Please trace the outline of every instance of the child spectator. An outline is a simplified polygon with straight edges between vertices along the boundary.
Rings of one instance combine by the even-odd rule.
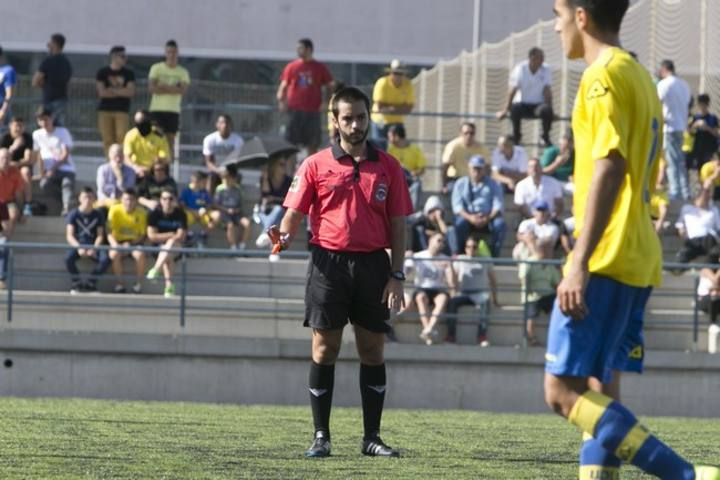
[[[197,231],[198,238],[196,243],[199,248],[203,248],[207,237],[208,230],[213,228],[213,224],[210,218],[209,209],[212,203],[212,199],[207,187],[209,178],[208,174],[202,171],[197,171],[191,174],[189,185],[180,193],[180,204],[185,210],[188,222],[188,228]]]
[[[212,212],[211,217],[214,222],[218,223],[222,222],[226,227],[226,237],[230,249],[237,250],[244,250],[250,235],[250,220],[242,213],[243,198],[242,191],[239,185],[239,177],[237,169],[234,165],[227,165],[222,176],[222,183],[216,190],[213,203],[216,210]],[[241,241],[238,241],[239,235],[238,229],[242,227],[242,234]]]
[[[534,324],[541,312],[550,313],[556,296],[555,290],[561,279],[560,269],[553,265],[530,263],[522,263],[519,268],[519,276],[521,283],[521,300],[524,305],[526,321],[526,338],[529,346],[539,346],[540,344],[534,330]],[[554,243],[551,238],[546,237],[536,242],[536,248],[528,260],[542,260],[551,258]]]
[[[33,132],[33,152],[40,160],[40,187],[44,190],[52,189],[61,191],[62,207],[63,216],[69,212],[70,204],[73,200],[76,171],[75,166],[70,153],[73,146],[73,140],[69,131],[65,128],[54,124],[52,113],[44,107],[40,107],[36,114],[36,118],[39,128]]]
[[[147,222],[147,211],[137,204],[137,195],[134,189],[128,188],[122,194],[120,204],[113,205],[108,212],[108,241],[111,247],[129,247],[142,245],[145,239]],[[122,251],[111,249],[109,255],[112,265],[112,269],[116,279],[114,293],[125,293],[126,289],[123,283],[123,273],[122,258],[129,255],[136,261],[136,281],[132,288],[133,293],[140,294],[142,289],[142,278],[145,272],[145,254],[142,250]]]
[[[156,160],[152,165],[152,169],[151,174],[144,176],[138,188],[138,200],[141,205],[151,211],[159,207],[159,201],[162,190],[171,190],[176,197],[177,193],[177,186],[175,181],[169,174],[169,164],[161,160]]]
[[[162,270],[165,282],[164,297],[169,298],[175,296],[175,288],[172,282],[172,276],[174,268],[174,254],[169,253],[169,249],[182,247],[186,237],[187,227],[187,218],[184,210],[177,205],[177,199],[174,191],[169,188],[162,191],[160,198],[160,207],[150,212],[148,217],[147,236],[149,240],[153,245],[162,247],[154,265],[148,272],[146,278],[154,281]]]
[[[104,244],[104,215],[92,206],[95,200],[94,191],[89,187],[85,187],[79,195],[79,206],[68,214],[66,222],[66,239],[71,248],[68,252],[65,259],[66,268],[71,275],[71,294],[75,294],[81,291],[96,292],[98,277],[104,273],[110,265],[110,261],[107,251],[93,248]],[[87,258],[93,260],[97,264],[93,270],[87,282],[82,282],[76,261],[81,258]]]
[[[479,257],[479,241],[471,236],[466,241],[464,254],[458,255],[453,263],[453,269],[456,276],[455,283],[458,287],[459,293],[450,299],[447,308],[447,335],[445,341],[449,343],[456,343],[456,334],[457,314],[460,306],[472,305],[479,309],[477,343],[482,347],[490,346],[487,336],[487,321],[490,309],[490,298],[494,306],[499,306],[497,295],[497,283],[492,263],[470,261]]]
[[[423,328],[419,336],[428,345],[433,345],[438,334],[435,327],[440,318],[444,313],[449,299],[449,289],[454,287],[454,276],[451,262],[449,258],[441,253],[445,245],[445,236],[438,232],[431,237],[428,249],[414,254],[408,263],[415,269],[415,283],[416,289],[413,294],[413,298],[417,306]]]
[[[261,200],[258,206],[257,217],[258,222],[262,225],[262,232],[256,241],[257,248],[267,248],[270,244],[270,240],[266,232],[268,228],[274,225],[279,225],[282,218],[285,212],[282,203],[292,183],[292,177],[287,174],[287,159],[283,157],[275,157],[270,162],[266,171],[262,172],[260,180]]]

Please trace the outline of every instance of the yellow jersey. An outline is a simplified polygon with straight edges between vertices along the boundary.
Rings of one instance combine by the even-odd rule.
[[[463,142],[463,137],[457,137],[446,144],[442,154],[442,163],[450,165],[447,172],[448,178],[459,178],[468,175],[468,162],[470,158],[475,155],[482,155],[488,164],[490,161],[490,154],[486,148],[481,144],[475,143],[468,147]]]
[[[395,114],[384,114],[379,112],[378,102],[387,104],[396,105],[408,104],[414,105],[415,101],[413,85],[407,77],[403,77],[400,86],[396,87],[392,82],[390,74],[382,77],[376,81],[373,90],[373,106],[371,118],[373,122],[382,125],[404,122],[404,116]]]
[[[135,243],[140,241],[145,237],[147,226],[147,212],[143,207],[138,206],[131,212],[126,212],[122,204],[116,204],[110,208],[108,214],[107,229],[118,242],[128,242]]]
[[[424,169],[427,163],[424,155],[420,148],[413,144],[409,144],[405,147],[401,148],[389,143],[388,148],[388,153],[400,162],[403,167],[412,173]]]
[[[152,65],[149,72],[149,81],[156,80],[160,86],[177,86],[181,84],[190,85],[190,77],[188,72],[184,67],[177,65],[171,68],[164,61]],[[182,94],[156,94],[152,94],[149,111],[154,112],[169,112],[180,113],[181,109]]]
[[[720,168],[720,161],[713,160],[706,163],[702,166],[700,171],[699,178],[701,184],[713,176],[718,168]],[[714,182],[714,186],[720,186],[720,176]]]
[[[576,221],[575,237],[584,227],[586,205],[596,162],[614,151],[625,159],[626,173],[607,226],[589,261],[589,271],[635,287],[658,286],[661,281],[662,254],[660,242],[650,218],[650,199],[657,175],[658,160],[662,145],[662,109],[653,82],[647,70],[622,49],[613,47],[605,50],[584,72],[577,93],[572,119],[575,145],[574,202]]]
[[[124,138],[123,145],[123,154],[134,163],[142,167],[150,168],[156,159],[167,159],[170,149],[166,138],[153,131],[144,138],[140,133],[136,127],[127,132]]]

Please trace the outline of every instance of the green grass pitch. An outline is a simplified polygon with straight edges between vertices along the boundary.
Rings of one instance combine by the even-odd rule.
[[[481,412],[422,410],[386,410],[382,435],[388,444],[401,448],[404,456],[400,459],[365,458],[359,452],[362,420],[359,408],[335,408],[332,416],[333,456],[327,459],[307,460],[301,455],[312,439],[309,407],[246,406],[176,403],[128,402],[64,399],[27,399],[1,398],[0,403],[0,479],[247,479],[361,478],[366,479],[576,479],[580,434],[563,420],[551,415],[494,414]],[[720,462],[720,419],[644,418],[645,424],[692,461]],[[632,466],[623,470],[623,479],[649,479]]]

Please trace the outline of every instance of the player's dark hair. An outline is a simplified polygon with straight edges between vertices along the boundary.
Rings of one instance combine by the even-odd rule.
[[[618,33],[625,14],[629,6],[629,0],[567,0],[569,6],[583,8],[589,15],[595,24],[600,30]]]
[[[314,51],[314,46],[312,40],[309,38],[302,38],[298,40],[298,43],[303,45],[304,47]]]
[[[124,53],[126,49],[125,48],[125,47],[120,45],[116,45],[112,47],[111,48],[109,54],[112,55],[120,53]]]
[[[665,69],[674,74],[675,72],[675,66],[673,61],[669,59],[666,59],[661,62],[661,67],[665,68]]]
[[[367,95],[355,86],[348,86],[337,91],[333,96],[331,102],[331,109],[334,117],[337,119],[339,111],[338,104],[342,101],[348,103],[352,103],[362,101],[364,104],[368,113],[370,110],[370,101]]]
[[[128,187],[124,189],[123,189],[122,193],[126,195],[132,196],[135,197],[137,196],[137,193],[134,187]]]
[[[167,47],[178,48],[178,46],[177,42],[173,39],[169,39],[165,44],[166,49]]]
[[[61,50],[63,49],[65,44],[66,40],[64,35],[59,33],[55,33],[51,35],[51,42],[53,43]]]
[[[697,95],[697,101],[700,105],[700,103],[707,105],[711,104],[710,103],[710,97],[708,94],[704,93]]]
[[[388,132],[398,136],[399,138],[404,139],[406,138],[406,131],[404,125],[400,124],[392,124],[389,129]]]

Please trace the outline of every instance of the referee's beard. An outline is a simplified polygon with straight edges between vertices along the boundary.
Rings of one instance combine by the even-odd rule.
[[[368,125],[364,132],[353,131],[351,134],[347,134],[340,130],[338,131],[341,139],[344,143],[354,146],[362,145],[366,140],[369,132],[370,126]]]

